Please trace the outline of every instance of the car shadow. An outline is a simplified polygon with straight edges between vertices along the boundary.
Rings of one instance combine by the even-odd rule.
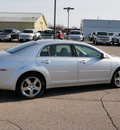
[[[95,91],[102,91],[110,89],[115,89],[113,88],[112,88],[108,85],[93,85],[89,86],[81,86],[69,87],[57,88],[53,88],[45,90],[44,94],[43,92],[42,98],[46,98],[50,97],[59,96],[73,94],[82,93],[86,93],[92,91],[90,92]],[[17,95],[16,94],[14,91],[2,90],[0,90],[0,103],[11,102],[19,102],[24,100],[26,99],[21,98]],[[40,98],[41,98],[41,97],[37,97]]]
[[[86,93],[92,91],[90,92],[95,91],[102,91],[110,89],[114,89],[116,88],[111,88],[110,85],[109,85],[103,84],[105,85],[95,85],[83,86],[71,87],[57,88],[47,89],[43,95],[42,98],[49,97],[59,96],[64,95],[74,94],[81,93]]]

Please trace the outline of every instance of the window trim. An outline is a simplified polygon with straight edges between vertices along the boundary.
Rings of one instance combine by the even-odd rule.
[[[48,46],[57,45],[55,46],[60,45],[66,45],[70,46],[71,52],[72,52],[72,56],[69,57],[76,57],[77,57],[74,46],[73,44],[69,44],[63,43],[64,44],[57,43],[59,44],[53,44],[47,45],[41,48],[37,56],[40,57],[56,57],[54,56],[50,56],[50,54],[49,49],[48,52],[49,56],[42,56],[40,55],[42,51],[46,46],[47,48],[48,49]],[[69,56],[55,56],[58,57],[67,57]]]

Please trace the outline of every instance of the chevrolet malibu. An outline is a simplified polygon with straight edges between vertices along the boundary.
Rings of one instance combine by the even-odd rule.
[[[21,96],[29,99],[37,97],[38,95],[41,96],[45,89],[57,87],[76,86],[96,84],[110,84],[115,87],[120,87],[120,58],[111,56],[100,50],[90,45],[84,43],[72,41],[46,40],[39,41],[33,41],[22,44],[4,51],[0,53],[0,89],[14,90]]]

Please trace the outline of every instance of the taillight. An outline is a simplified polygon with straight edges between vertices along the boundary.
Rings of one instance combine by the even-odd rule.
[[[0,69],[0,71],[7,71],[7,69]]]

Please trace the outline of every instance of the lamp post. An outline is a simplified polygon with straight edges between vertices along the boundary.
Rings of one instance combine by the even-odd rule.
[[[55,38],[56,26],[56,0],[54,0],[54,40]]]
[[[69,30],[69,12],[70,10],[74,10],[74,8],[68,7],[66,8],[62,8],[66,10],[67,10],[68,14],[68,29],[67,34]]]

